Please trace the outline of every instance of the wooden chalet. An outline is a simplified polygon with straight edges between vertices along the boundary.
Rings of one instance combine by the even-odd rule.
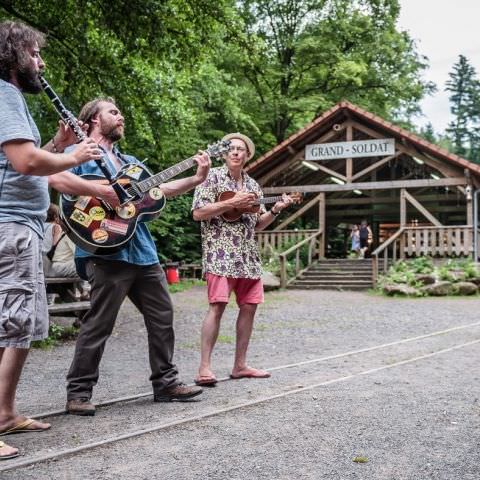
[[[379,268],[385,268],[389,261],[419,255],[444,256],[470,256],[473,251],[473,192],[480,187],[480,167],[346,101],[342,101],[264,155],[247,165],[247,170],[263,187],[265,195],[296,191],[305,193],[304,203],[283,213],[270,230],[257,234],[261,251],[274,247],[277,251],[288,245],[280,256],[282,267],[282,285],[286,286],[299,278],[320,259],[332,257],[346,257],[349,250],[349,234],[351,225],[367,220],[373,232],[374,242],[371,254],[373,283]],[[295,275],[287,276],[286,260],[292,256],[298,260]],[[308,259],[306,267],[300,263],[300,251],[304,245],[308,245]]]

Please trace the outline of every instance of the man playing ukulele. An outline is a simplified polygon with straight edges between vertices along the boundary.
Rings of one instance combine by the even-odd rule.
[[[225,166],[211,169],[206,180],[196,188],[192,207],[194,220],[201,222],[203,273],[207,280],[209,309],[202,326],[201,337],[201,359],[198,374],[195,380],[197,385],[214,386],[217,380],[211,368],[211,355],[218,336],[221,318],[228,302],[231,291],[235,291],[238,307],[236,349],[231,378],[266,378],[270,376],[269,372],[249,367],[246,362],[246,354],[253,327],[254,318],[258,304],[263,302],[262,268],[254,232],[263,230],[274,221],[277,215],[292,202],[286,195],[267,212],[262,204],[258,213],[244,213],[236,222],[229,222],[223,219],[222,214],[234,208],[247,209],[255,204],[256,199],[263,197],[260,187],[244,170],[245,163],[254,156],[255,148],[253,142],[246,136],[239,133],[234,133],[225,136],[222,140],[231,140],[231,149],[225,156]],[[235,191],[235,195],[227,200],[217,201],[218,196],[226,191]]]

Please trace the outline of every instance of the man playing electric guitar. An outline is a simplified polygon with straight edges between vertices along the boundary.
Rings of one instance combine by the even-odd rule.
[[[202,389],[198,387],[189,387],[179,382],[177,369],[172,362],[174,346],[173,311],[164,273],[160,266],[155,245],[146,225],[140,222],[129,242],[115,254],[101,257],[88,253],[77,248],[76,259],[80,272],[84,268],[87,278],[91,285],[91,308],[83,318],[72,363],[67,376],[67,412],[79,415],[95,415],[95,408],[91,401],[93,387],[97,382],[99,374],[99,365],[106,342],[112,331],[119,309],[127,295],[143,315],[147,329],[154,401],[186,400],[201,393]],[[124,118],[112,98],[99,98],[85,104],[78,119],[89,126],[88,134],[105,152],[105,161],[113,175],[127,164],[141,163],[133,157],[120,154],[115,145],[124,135]],[[190,177],[172,181],[159,186],[164,196],[170,197],[187,192],[206,179],[210,166],[210,159],[206,153],[199,153],[195,158],[198,165],[196,174]],[[71,171],[79,175],[87,174],[102,175],[99,168],[93,160]],[[114,232],[117,227],[114,222],[109,222],[102,228],[104,236]],[[100,208],[98,212],[89,212],[90,216],[103,215]],[[79,214],[77,221],[84,221]]]

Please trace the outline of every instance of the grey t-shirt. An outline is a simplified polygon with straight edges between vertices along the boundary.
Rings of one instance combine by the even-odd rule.
[[[14,140],[22,140],[33,141],[36,147],[40,147],[40,137],[38,129],[29,112],[24,98],[20,90],[13,85],[0,79],[0,223],[11,222],[21,223],[33,229],[39,236],[43,237],[43,225],[46,218],[46,213],[50,202],[49,198],[47,177],[24,175],[18,173],[7,159],[3,149],[5,143]]]

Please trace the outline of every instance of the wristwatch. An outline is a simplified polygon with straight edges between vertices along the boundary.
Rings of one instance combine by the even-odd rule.
[[[273,207],[270,209],[270,213],[274,216],[276,217],[277,216],[281,213],[281,211],[275,212],[273,211]]]

